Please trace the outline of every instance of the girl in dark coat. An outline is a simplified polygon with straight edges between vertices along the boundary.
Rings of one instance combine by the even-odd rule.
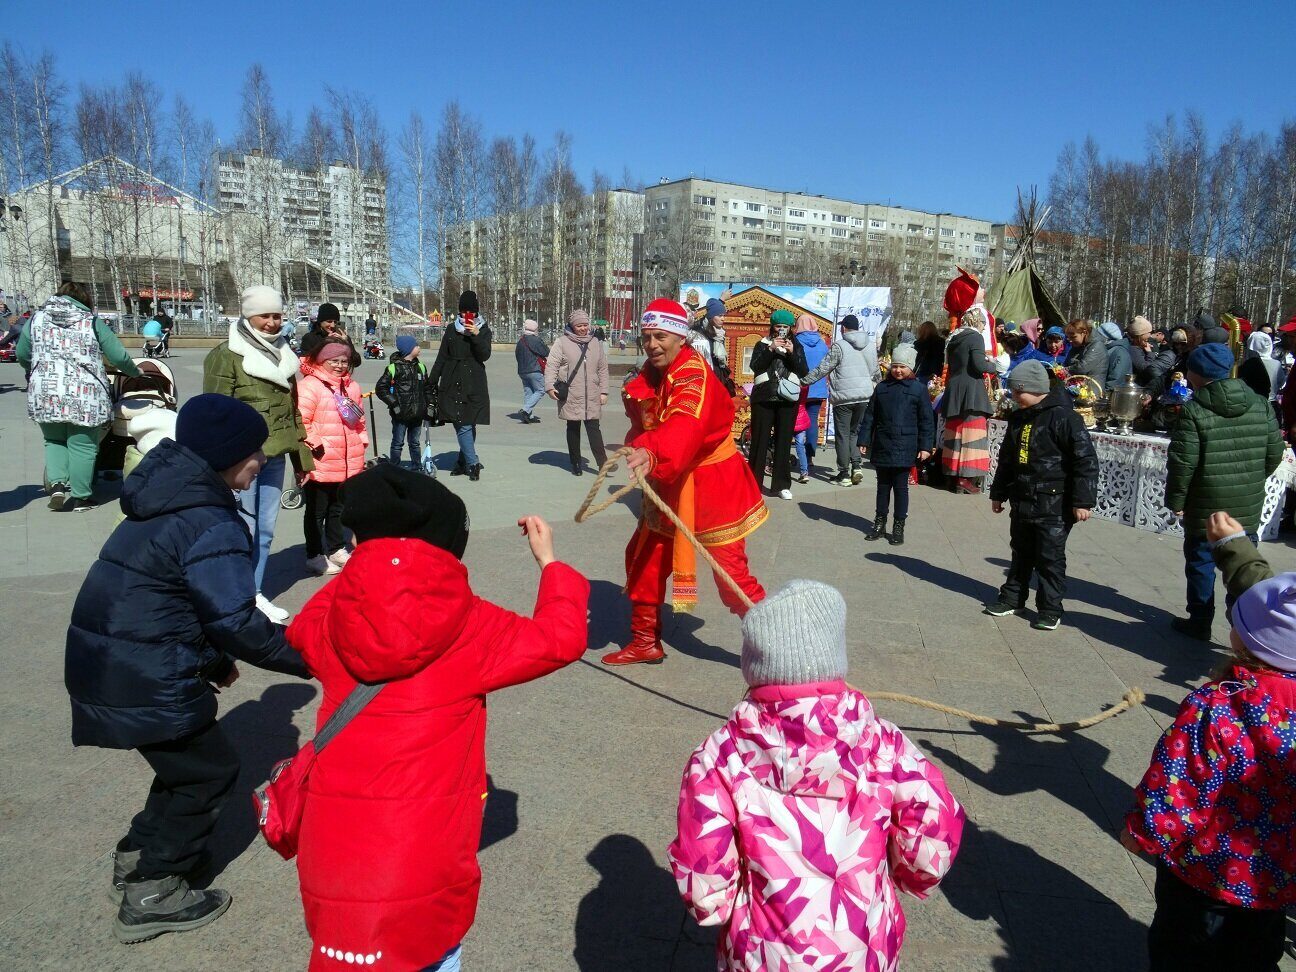
[[[989,473],[988,419],[992,412],[984,376],[995,372],[995,366],[986,359],[982,330],[985,324],[983,312],[974,306],[962,318],[946,345],[947,377],[941,407],[944,425],[941,447],[941,464],[946,475],[955,478],[957,492],[980,493],[980,481]]]
[[[463,291],[459,301],[459,315],[446,329],[428,381],[437,389],[437,412],[440,419],[453,424],[459,448],[459,454],[451,476],[467,475],[471,481],[478,481],[483,468],[475,448],[476,426],[490,423],[489,392],[485,364],[491,355],[491,330],[478,319],[478,300],[474,291]]]
[[[772,448],[771,490],[787,501],[792,499],[790,462],[795,420],[799,399],[787,400],[779,395],[779,380],[793,376],[799,379],[809,372],[802,345],[790,337],[794,319],[791,312],[781,309],[772,313],[769,334],[752,351],[749,368],[758,378],[751,394],[751,441],[749,464],[758,484],[763,482],[768,451]]]
[[[940,374],[944,364],[946,340],[932,321],[924,321],[920,327],[914,345],[917,355],[917,361],[914,369],[916,380],[925,385],[934,377]]]
[[[909,469],[929,458],[934,447],[935,425],[933,411],[925,385],[915,379],[914,366],[918,356],[912,346],[900,345],[894,350],[887,379],[879,384],[869,402],[859,433],[860,455],[871,457],[877,477],[876,519],[865,539],[872,541],[886,536],[886,525],[892,492],[895,497],[895,516],[893,533],[887,538],[892,545],[903,544],[908,510]]]

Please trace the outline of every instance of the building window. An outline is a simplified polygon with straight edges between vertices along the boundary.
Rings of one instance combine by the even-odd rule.
[[[854,227],[862,227],[864,223],[863,219],[856,217],[850,217],[850,225]]]
[[[746,227],[760,227],[764,225],[764,221],[760,219],[745,217],[742,224]]]
[[[985,233],[977,233],[973,235],[976,242],[988,243],[989,239],[989,235]]]
[[[847,235],[847,231],[841,228],[833,227],[832,230],[832,235],[836,237],[844,237]]]
[[[884,234],[880,233],[868,233],[867,238],[869,242],[880,242],[884,241]]]
[[[751,212],[761,212],[762,208],[760,204],[748,202],[746,205],[746,211]]]
[[[869,219],[869,227],[873,229],[885,229],[885,221],[874,219]]]
[[[942,242],[940,245],[942,250],[949,251],[954,251],[954,242]]]
[[[832,214],[832,221],[836,223],[843,223],[843,224],[847,222],[847,217],[844,215]]]
[[[941,237],[954,237],[954,230],[950,228],[941,228],[940,233]]]
[[[788,217],[791,218],[804,219],[806,215],[805,211],[797,209],[789,209],[787,212]]]
[[[924,229],[924,235],[931,238],[935,233],[935,228],[931,226],[925,226]]]
[[[776,215],[780,216],[784,213],[782,207],[769,206],[771,207],[767,207],[767,215]]]
[[[766,227],[769,229],[781,229],[782,225],[781,221],[771,220],[766,222]]]

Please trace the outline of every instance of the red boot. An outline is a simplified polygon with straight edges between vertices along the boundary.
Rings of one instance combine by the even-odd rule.
[[[603,664],[613,666],[647,663],[658,664],[666,657],[660,642],[661,623],[659,606],[654,604],[632,604],[631,635],[630,643],[624,648],[606,655],[601,659]]]

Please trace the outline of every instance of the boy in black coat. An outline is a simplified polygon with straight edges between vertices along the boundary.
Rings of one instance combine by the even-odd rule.
[[[893,352],[888,378],[878,385],[869,401],[858,435],[860,455],[871,456],[877,479],[876,519],[865,540],[874,541],[885,536],[891,496],[895,497],[895,515],[893,531],[888,538],[891,545],[903,544],[908,513],[908,493],[910,470],[917,463],[929,459],[934,448],[935,424],[933,408],[925,386],[913,377],[918,354],[912,344],[900,344]]]
[[[276,626],[256,607],[252,539],[238,511],[234,491],[247,489],[265,462],[266,422],[253,407],[225,395],[207,394],[192,398],[178,413],[175,436],[152,449],[124,484],[121,504],[127,518],[112,533],[87,575],[75,602],[66,641],[65,683],[71,699],[73,745],[137,750],[155,774],[146,803],[114,851],[113,896],[118,905],[114,934],[128,945],[169,932],[193,930],[218,918],[231,904],[227,891],[190,889],[188,877],[203,869],[208,839],[239,774],[239,758],[217,722],[216,693],[238,679],[236,660],[303,678],[309,677],[303,661]]]
[[[418,360],[420,348],[413,336],[399,335],[396,341],[396,351],[390,356],[390,362],[375,386],[375,395],[388,407],[392,426],[392,438],[389,460],[395,464],[400,465],[403,446],[408,442],[412,466],[417,467],[420,460],[422,425],[429,417],[428,369]],[[435,478],[435,466],[429,470]]]
[[[1024,610],[1033,573],[1038,575],[1037,616],[1031,627],[1041,630],[1054,630],[1060,622],[1066,582],[1065,544],[1073,523],[1087,520],[1096,501],[1099,468],[1092,442],[1080,416],[1062,396],[1070,393],[1050,390],[1049,371],[1038,361],[1027,361],[1014,368],[1008,381],[1017,407],[1009,419],[990,493],[994,513],[1002,512],[1004,502],[1011,502],[1011,564],[997,600],[985,606],[985,613],[999,617]]]

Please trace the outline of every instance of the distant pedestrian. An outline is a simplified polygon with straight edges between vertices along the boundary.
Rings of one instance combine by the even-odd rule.
[[[857,485],[864,477],[861,456],[854,454],[861,423],[874,389],[874,378],[879,366],[873,335],[862,331],[857,317],[851,314],[842,319],[840,339],[832,344],[817,366],[813,365],[803,381],[812,386],[826,377],[830,383],[829,392],[833,413],[837,475],[834,483],[841,486]],[[913,345],[898,345],[897,349],[905,347],[912,349]]]
[[[1094,339],[1106,341],[1107,357],[1107,366],[1105,379],[1101,379],[1108,391],[1124,383],[1133,372],[1130,342],[1122,332],[1120,326],[1114,322],[1105,322],[1098,326]]]
[[[429,419],[429,390],[427,369],[419,359],[421,349],[415,338],[409,335],[399,335],[396,341],[396,350],[391,354],[388,366],[380,376],[375,387],[375,395],[388,406],[392,427],[392,436],[388,460],[399,465],[404,445],[408,442],[411,464],[418,465],[420,458],[422,425]],[[377,430],[370,430],[372,436]]]
[[[1230,378],[1235,356],[1225,344],[1205,343],[1192,351],[1186,361],[1187,379],[1195,394],[1184,404],[1171,430],[1164,505],[1182,519],[1187,597],[1187,619],[1173,619],[1173,629],[1198,640],[1209,641],[1215,610],[1215,567],[1206,533],[1207,519],[1220,510],[1242,522],[1249,536],[1255,541],[1265,498],[1266,481],[1282,461],[1284,446],[1274,411],[1240,379]]]
[[[1242,380],[1259,396],[1270,402],[1276,402],[1283,388],[1284,380],[1282,365],[1273,356],[1273,342],[1271,336],[1259,331],[1254,331],[1246,340],[1242,363],[1238,370],[1238,377]]]
[[[1107,347],[1105,339],[1096,333],[1092,322],[1086,319],[1078,319],[1070,322],[1065,331],[1065,336],[1070,345],[1065,362],[1066,371],[1072,376],[1089,376],[1104,387],[1107,379]]]
[[[935,429],[934,415],[927,389],[915,379],[913,369],[918,356],[911,345],[899,345],[894,349],[887,378],[874,390],[858,428],[859,454],[871,458],[877,475],[877,491],[874,522],[865,539],[873,541],[886,537],[892,545],[903,545],[909,509],[909,470],[930,458],[934,449]],[[886,527],[892,496],[895,502],[893,531],[887,535]]]
[[[544,369],[551,350],[539,334],[539,322],[533,319],[526,319],[523,325],[523,334],[514,348],[518,374],[523,386],[523,404],[520,417],[523,424],[537,423],[541,420],[533,413],[545,394]]]
[[[546,393],[559,404],[559,418],[565,421],[570,468],[574,476],[583,475],[583,460],[580,443],[581,429],[583,425],[597,467],[601,468],[607,459],[600,423],[602,410],[608,399],[608,365],[605,347],[591,332],[588,311],[576,309],[571,312],[568,325],[554,346],[546,364],[544,379]]]
[[[917,380],[924,385],[928,384],[932,378],[940,374],[944,365],[946,340],[942,335],[936,324],[929,320],[920,324],[914,344],[918,356],[914,374]]]
[[[809,417],[810,425],[806,440],[807,458],[812,471],[818,446],[819,417],[824,404],[829,397],[828,371],[824,371],[812,380],[808,375],[802,380],[808,387],[805,406]],[[811,315],[803,313],[797,317],[793,330],[794,339],[803,350],[807,368],[814,372],[829,354],[829,348]],[[872,342],[872,335],[864,335],[868,340]],[[876,363],[876,350],[873,357]]]
[[[282,336],[283,301],[278,289],[268,286],[248,287],[241,295],[241,316],[230,326],[227,338],[204,358],[204,391],[227,395],[253,406],[265,419],[270,430],[264,448],[267,458],[247,493],[239,497],[239,504],[253,537],[255,555],[254,577],[259,608],[276,623],[286,623],[291,614],[265,597],[262,588],[278,517],[281,496],[288,462],[305,474],[313,467],[296,401],[300,365],[298,357]]]
[[[457,315],[451,325],[446,327],[429,379],[437,390],[438,416],[453,425],[460,452],[450,476],[467,476],[470,481],[478,482],[483,467],[476,450],[477,426],[490,424],[489,388],[485,364],[492,354],[491,329],[480,316],[477,295],[470,289],[460,295]]]
[[[993,512],[1001,513],[1005,503],[1011,503],[1011,563],[996,601],[986,605],[984,612],[998,618],[1022,611],[1028,599],[1033,576],[1038,577],[1037,616],[1031,627],[1044,631],[1057,629],[1061,619],[1066,588],[1066,543],[1073,524],[1088,520],[1097,498],[1099,465],[1093,444],[1079,414],[1064,399],[1065,389],[1052,390],[1049,372],[1041,361],[1027,361],[1015,368],[1008,381],[1017,408],[1010,415],[990,493]]]
[[[280,629],[258,610],[253,572],[254,543],[239,515],[236,496],[249,490],[266,460],[267,422],[252,406],[223,395],[203,394],[188,401],[179,412],[174,436],[153,448],[123,485],[121,504],[127,518],[116,527],[88,572],[73,607],[66,645],[65,682],[72,704],[72,744],[138,751],[155,775],[146,801],[113,851],[113,890],[119,904],[113,929],[120,943],[139,943],[165,933],[192,930],[214,921],[228,909],[231,898],[224,890],[191,888],[212,859],[207,844],[239,774],[239,758],[216,718],[218,692],[239,678],[238,661],[305,678],[307,669]]]
[[[982,334],[985,323],[984,310],[978,305],[967,310],[946,343],[947,379],[941,399],[941,413],[944,419],[941,449],[941,464],[946,475],[953,480],[957,493],[980,494],[982,481],[989,471],[989,442],[988,419],[992,412],[984,376],[995,373],[995,365],[987,360],[985,340]]]
[[[66,280],[23,328],[16,341],[16,358],[30,372],[27,396],[27,414],[39,425],[44,442],[45,475],[51,510],[89,511],[97,508],[93,498],[94,471],[102,432],[112,418],[110,385],[104,361],[128,376],[137,377],[140,372],[112,330],[92,311],[92,297],[82,285]]]
[[[948,873],[961,844],[965,815],[939,770],[897,727],[877,716],[868,698],[847,684],[846,603],[838,590],[813,581],[796,579],[752,608],[744,617],[741,669],[749,690],[727,721],[693,752],[684,771],[677,813],[677,835],[668,850],[669,863],[688,912],[698,923],[718,927],[718,968],[735,972],[812,969],[895,970],[906,926],[897,891],[925,898]]]
[[[772,313],[768,335],[755,345],[751,352],[750,369],[757,379],[750,396],[751,405],[749,465],[758,485],[764,482],[767,456],[771,467],[770,488],[783,499],[792,500],[790,463],[796,413],[800,395],[800,380],[808,371],[803,346],[790,336],[794,320],[790,311],[780,308]]]

